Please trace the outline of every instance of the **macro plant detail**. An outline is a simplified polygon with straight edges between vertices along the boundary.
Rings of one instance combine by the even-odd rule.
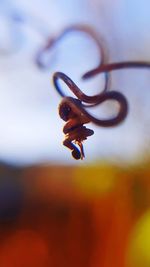
[[[93,130],[91,130],[82,125],[92,122],[99,126],[106,127],[110,127],[115,126],[120,123],[124,120],[127,114],[128,107],[126,99],[120,92],[114,91],[106,91],[106,89],[99,94],[92,96],[85,95],[69,77],[63,73],[57,71],[53,76],[53,80],[55,87],[60,94],[63,95],[63,93],[60,88],[58,82],[59,79],[63,80],[67,85],[72,92],[74,93],[77,98],[63,96],[62,100],[59,105],[59,115],[66,123],[63,129],[65,135],[65,139],[62,143],[66,146],[71,150],[72,150],[72,154],[75,159],[84,159],[84,152],[82,142],[87,139],[87,137],[94,134]],[[107,119],[100,119],[95,117],[88,112],[87,109],[99,105],[108,100],[112,100],[116,101],[119,105],[119,109],[117,114],[115,117]],[[75,145],[76,144],[80,147],[80,152]],[[75,144],[71,143],[74,141]]]
[[[143,68],[147,69],[150,68],[150,62],[142,61],[130,61],[116,62],[108,63],[108,56],[105,49],[103,41],[97,37],[95,33],[91,28],[87,26],[78,25],[69,28],[63,31],[60,36],[57,37],[54,42],[53,45],[63,37],[69,32],[75,30],[87,33],[96,43],[98,45],[100,57],[100,61],[99,65],[95,68],[83,74],[82,77],[83,80],[91,78],[97,75],[103,74],[105,78],[105,85],[103,89],[99,94],[91,96],[84,94],[82,90],[74,83],[72,79],[65,74],[61,72],[55,72],[53,75],[53,83],[55,88],[58,93],[62,98],[58,108],[59,115],[66,123],[63,129],[65,136],[63,143],[63,145],[70,149],[72,153],[73,159],[82,159],[85,157],[83,145],[83,141],[88,137],[94,134],[94,131],[83,125],[91,122],[99,126],[104,127],[113,127],[118,125],[124,121],[128,113],[128,102],[126,98],[123,94],[119,92],[114,90],[110,90],[111,85],[110,80],[110,76],[111,72],[123,69],[133,68]],[[117,102],[119,107],[116,115],[107,119],[98,118],[92,115],[89,111],[90,107],[91,108],[99,105],[109,100]],[[63,81],[75,96],[75,97],[66,96],[61,87],[59,83],[59,80]],[[49,42],[46,49],[51,49],[51,42],[49,38]],[[45,52],[44,50],[41,52]]]

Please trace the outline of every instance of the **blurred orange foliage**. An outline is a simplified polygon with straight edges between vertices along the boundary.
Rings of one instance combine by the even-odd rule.
[[[138,237],[134,238],[135,229],[141,229],[136,231],[136,236],[139,235],[142,228],[137,228],[138,224],[150,209],[150,170],[148,164],[129,168],[98,164],[81,167],[47,166],[37,166],[18,170],[18,179],[22,181],[22,185],[25,191],[24,205],[18,217],[13,222],[9,221],[5,225],[1,223],[0,262],[0,267],[20,267],[29,266],[44,267],[48,266],[59,267],[100,267],[136,267],[137,261],[132,257],[132,253],[137,251],[141,261],[141,266],[145,267],[149,266],[150,260],[145,261],[145,254],[141,254],[140,249],[136,247],[136,241]],[[150,231],[150,225],[147,231]],[[11,176],[12,170],[9,171]]]

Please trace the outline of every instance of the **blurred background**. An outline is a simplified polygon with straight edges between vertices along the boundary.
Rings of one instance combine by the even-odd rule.
[[[62,146],[63,135],[62,130],[64,123],[58,116],[58,106],[61,99],[57,93],[52,83],[52,76],[55,71],[62,71],[72,78],[82,90],[90,95],[103,89],[103,76],[98,76],[88,81],[82,81],[81,76],[87,71],[95,67],[99,62],[99,54],[94,42],[85,34],[78,32],[71,32],[63,38],[59,42],[52,50],[46,51],[42,58],[45,68],[38,64],[37,59],[40,51],[46,45],[48,38],[59,36],[64,29],[72,25],[89,25],[105,43],[109,62],[120,61],[150,61],[150,37],[149,33],[150,19],[150,4],[148,0],[139,1],[133,0],[45,0],[41,1],[9,0],[0,0],[0,9],[0,122],[0,230],[1,234],[0,245],[0,267],[38,266],[43,267],[47,266],[116,267],[150,267],[149,249],[150,243],[150,180],[149,155],[150,129],[149,125],[150,117],[149,109],[150,99],[150,71],[145,69],[131,69],[114,72],[111,77],[111,89],[119,91],[125,95],[129,103],[129,113],[125,121],[117,127],[105,129],[90,124],[95,133],[84,144],[86,158],[82,161],[75,161],[71,156],[69,150]],[[93,111],[98,116],[110,116],[112,106],[108,104],[103,107],[98,107]]]

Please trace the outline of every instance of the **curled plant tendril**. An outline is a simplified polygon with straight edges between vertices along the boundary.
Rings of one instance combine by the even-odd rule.
[[[82,143],[88,136],[93,135],[93,130],[86,128],[83,124],[90,122],[91,118],[89,119],[84,109],[87,106],[81,102],[88,103],[88,107],[95,105],[97,101],[97,94],[93,97],[86,96],[76,85],[69,77],[62,73],[58,72],[54,74],[53,79],[56,90],[63,99],[59,107],[59,111],[61,118],[67,122],[63,130],[65,134],[65,139],[63,143],[66,146],[71,150],[72,150],[72,154],[75,159],[84,159],[84,151]],[[98,66],[102,64],[106,64],[108,54],[104,48],[104,44],[103,40],[98,38],[97,35],[93,29],[86,25],[74,25],[67,28],[63,31],[55,38],[49,38],[44,48],[40,50],[37,56],[36,61],[37,65],[41,68],[49,67],[43,63],[42,59],[44,55],[47,51],[52,49],[57,43],[69,33],[75,31],[87,34],[95,43],[98,49],[100,60]],[[71,98],[67,98],[63,92],[60,88],[58,83],[58,79],[62,79],[68,86],[77,97],[78,99]],[[104,92],[107,90],[110,79],[108,72],[104,72],[105,81],[105,85],[103,91]],[[75,144],[79,145],[79,150],[77,147]],[[74,145],[72,142],[73,140],[75,143]]]
[[[65,135],[65,139],[63,142],[64,145],[69,148],[72,152],[72,156],[76,159],[83,159],[85,155],[84,156],[84,152],[82,142],[88,138],[86,137],[93,135],[94,131],[85,127],[84,124],[92,122],[99,126],[106,127],[110,127],[115,126],[122,122],[125,118],[127,114],[128,108],[127,102],[125,97],[120,93],[116,91],[104,91],[101,93],[94,96],[89,96],[83,93],[71,79],[65,74],[60,72],[56,72],[53,76],[53,80],[55,87],[59,93],[59,94],[63,96],[62,100],[59,106],[59,114],[62,119],[67,122],[64,127],[63,131]],[[89,107],[98,105],[108,100],[112,100],[116,101],[119,105],[119,109],[117,114],[115,117],[107,119],[100,119],[96,118],[89,113],[84,107]],[[59,85],[58,82],[59,79],[63,80],[70,90],[74,93],[77,98],[70,97],[64,96]],[[74,145],[76,144],[79,146],[80,150]],[[86,103],[91,104],[87,106]],[[71,143],[74,141],[75,144]]]
[[[93,96],[89,96],[83,93],[80,89],[65,73],[59,72],[54,73],[53,77],[53,81],[55,88],[58,93],[62,98],[62,100],[59,106],[59,115],[66,123],[63,129],[65,136],[64,142],[62,143],[72,151],[72,156],[76,159],[83,159],[85,156],[82,142],[88,138],[86,137],[93,135],[94,131],[85,127],[84,124],[91,122],[99,126],[104,127],[111,127],[116,126],[122,122],[123,122],[127,115],[128,111],[128,104],[126,99],[124,95],[119,92],[115,91],[109,91],[110,85],[110,72],[127,68],[150,68],[150,63],[142,61],[132,61],[109,63],[108,65],[108,59],[104,45],[102,40],[98,39],[96,34],[90,27],[81,25],[77,25],[66,28],[57,38],[50,38],[47,43],[45,47],[40,52],[37,58],[37,64],[41,67],[46,67],[42,62],[42,56],[46,51],[50,49],[60,40],[68,33],[72,31],[80,31],[86,33],[93,38],[99,49],[100,56],[100,60],[99,64],[96,68],[85,73],[82,77],[83,80],[91,78],[96,75],[101,74],[105,74],[105,85],[103,90],[98,94]],[[106,119],[100,119],[93,116],[87,111],[87,107],[88,108],[99,105],[104,102],[110,100],[112,100],[117,102],[119,104],[119,108],[117,113],[114,117]],[[59,80],[63,81],[73,93],[77,98],[66,96],[59,84]],[[78,144],[79,148],[76,146]]]

